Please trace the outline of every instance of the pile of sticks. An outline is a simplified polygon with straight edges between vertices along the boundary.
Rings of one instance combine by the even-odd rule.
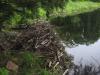
[[[0,41],[1,44],[0,45],[3,50],[9,50],[18,52],[24,50],[22,51],[26,50],[39,53],[44,59],[45,57],[45,66],[49,68],[50,69],[54,69],[52,70],[58,69],[58,72],[60,69],[60,71],[62,70],[63,71],[71,66],[72,62],[72,58],[64,51],[65,49],[61,42],[61,41],[57,35],[55,34],[53,26],[46,22],[45,23],[43,22],[39,22],[35,24],[34,25],[24,29],[25,30],[16,31],[12,32],[15,34],[9,37],[11,38],[7,37],[8,39],[7,41],[7,38],[4,46],[4,42],[3,40],[3,45]]]

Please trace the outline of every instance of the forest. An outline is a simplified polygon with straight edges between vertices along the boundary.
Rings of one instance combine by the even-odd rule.
[[[87,45],[87,46],[95,43],[100,37],[100,0],[0,0],[0,75],[99,75],[100,73],[100,65],[97,69],[93,66],[85,65],[85,67],[80,63],[78,67],[73,61],[75,57],[65,51],[65,47],[71,48],[75,47],[79,45]],[[71,74],[71,70],[75,70],[73,74]]]

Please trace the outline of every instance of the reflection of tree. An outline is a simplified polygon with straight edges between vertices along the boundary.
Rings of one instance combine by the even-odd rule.
[[[100,23],[100,10],[97,10],[97,11],[89,13],[77,15],[77,16],[66,17],[64,18],[59,17],[51,21],[51,22],[57,26],[56,28],[58,33],[62,39],[67,45],[69,44],[71,46],[80,44],[84,44],[88,45],[93,43],[99,39],[100,29],[100,25],[99,27]]]

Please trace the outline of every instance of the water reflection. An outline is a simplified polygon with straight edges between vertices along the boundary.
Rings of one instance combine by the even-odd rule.
[[[80,45],[74,48],[69,49],[67,48],[66,48],[68,52],[69,53],[73,55],[74,55],[74,59],[76,64],[82,62],[86,64],[94,63],[98,65],[100,65],[99,62],[100,64],[100,59],[99,61],[100,57],[100,40],[97,41],[97,42],[88,46],[84,45]]]
[[[57,18],[52,21],[53,24],[56,25],[56,29],[58,33],[66,45],[71,46],[75,46],[75,45],[77,46],[79,44],[85,44],[87,45],[95,43],[95,41],[97,41],[99,39],[100,35],[100,10],[97,10],[97,11],[90,13],[83,14],[74,16],[65,17],[63,18],[59,17]]]
[[[82,58],[86,61],[84,61],[85,63],[92,62],[92,61],[90,60],[94,60],[95,57],[98,60],[100,57],[100,50],[99,52],[100,46],[99,47],[100,43],[100,39],[99,41],[100,35],[100,9],[95,11],[94,12],[82,14],[74,16],[64,17],[59,17],[53,20],[52,19],[52,23],[56,26],[56,29],[59,36],[60,34],[60,37],[67,46],[67,48],[70,47],[69,51],[73,56],[74,54],[75,60],[75,62],[81,61],[79,60]],[[98,63],[97,62],[96,60],[94,61],[93,62],[94,62]]]

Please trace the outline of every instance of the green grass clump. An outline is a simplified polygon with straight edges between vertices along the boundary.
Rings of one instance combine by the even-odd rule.
[[[4,68],[0,68],[0,75],[9,75],[9,72],[6,68],[2,67]]]
[[[27,51],[22,53],[20,53],[22,54],[18,56],[20,57],[19,63],[20,61],[20,66],[19,73],[17,74],[22,75],[34,75],[32,74],[37,75],[57,75],[52,73],[54,72],[51,72],[45,68],[45,65],[43,63],[45,62],[43,58],[39,58],[38,55]]]
[[[47,69],[44,63],[45,63],[45,59],[44,58],[40,58],[40,55],[38,54],[27,51],[23,51],[18,53],[13,52],[9,52],[6,54],[2,53],[2,55],[0,55],[0,65],[2,65],[2,67],[0,69],[0,75],[9,75],[9,73],[14,74],[12,75],[17,75],[15,74],[20,75],[59,75],[55,73],[50,71],[51,70]],[[18,65],[18,70],[16,72],[10,71],[5,68],[7,61],[11,61],[15,63],[16,63],[17,67]]]

